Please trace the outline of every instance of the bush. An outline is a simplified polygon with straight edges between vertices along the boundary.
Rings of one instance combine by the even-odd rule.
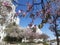
[[[43,45],[50,45],[45,42],[43,42]]]
[[[15,43],[22,42],[22,38],[19,38],[19,39],[15,37],[6,36],[3,40],[8,43]]]
[[[17,42],[20,42],[18,43],[22,42],[23,37],[22,39],[21,37],[17,39]]]

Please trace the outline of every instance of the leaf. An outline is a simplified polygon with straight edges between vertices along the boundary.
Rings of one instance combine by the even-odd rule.
[[[51,18],[50,14],[47,14],[46,16],[47,20],[49,18]]]
[[[35,14],[34,16],[33,12],[30,16],[30,18],[34,18]]]
[[[42,28],[43,27],[43,23],[42,22],[39,26],[38,24],[38,28]]]
[[[48,21],[46,20],[42,20],[42,23],[46,23]]]

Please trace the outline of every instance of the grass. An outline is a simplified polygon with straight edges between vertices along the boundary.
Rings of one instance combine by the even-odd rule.
[[[19,43],[22,45],[34,45],[34,43]]]
[[[0,43],[0,45],[39,45],[37,43],[15,43],[15,44],[5,43],[5,44],[2,42],[2,43]],[[40,44],[39,44],[40,45]]]

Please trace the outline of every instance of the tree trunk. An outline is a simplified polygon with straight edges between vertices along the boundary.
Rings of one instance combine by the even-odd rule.
[[[59,45],[59,39],[57,35],[56,37],[57,41],[57,45]]]
[[[57,30],[57,25],[56,21],[57,19],[57,15],[55,19],[54,17],[54,20],[55,24],[54,22],[55,27],[54,30],[56,35],[57,45],[59,45],[59,38]]]
[[[58,31],[55,31],[56,35],[57,45],[59,45],[59,38],[57,32]]]

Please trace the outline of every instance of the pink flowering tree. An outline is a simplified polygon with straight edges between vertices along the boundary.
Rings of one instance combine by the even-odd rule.
[[[8,1],[1,1],[0,4],[0,23],[3,27],[3,25],[7,25],[12,22],[15,18],[14,19],[15,11],[15,6],[11,3]],[[14,8],[14,9],[13,10],[13,8]],[[11,21],[11,22],[10,23],[10,21]]]
[[[17,15],[18,13],[15,12],[15,7],[14,4],[12,3],[12,0],[0,0],[0,30],[1,32],[0,32],[0,37],[2,37],[0,39],[2,41],[6,35],[11,36],[11,37],[16,37],[23,34],[18,34],[18,33],[16,33],[16,30],[17,30],[17,32],[18,32],[19,28],[18,24],[16,22],[19,22],[17,21]],[[15,36],[14,34],[16,34]],[[18,29],[17,29],[18,28]],[[15,30],[15,31],[14,30]],[[13,32],[13,33],[12,33]],[[14,35],[14,36],[13,35]],[[22,36],[21,37],[22,37]]]
[[[29,41],[33,41],[33,39],[40,39],[41,37],[41,35],[35,32],[32,31],[34,30],[30,28],[26,28],[28,29],[24,30],[24,36],[25,38],[31,40]]]
[[[44,24],[49,23],[50,24],[50,29],[52,32],[54,32],[55,35],[57,40],[57,45],[59,45],[59,40],[58,37],[59,37],[59,33],[58,33],[58,30],[60,30],[59,28],[60,27],[59,25],[60,24],[59,22],[60,22],[60,8],[59,7],[60,7],[60,0],[46,0],[46,2],[44,2],[44,0],[39,0],[40,2],[37,2],[37,0],[34,0],[32,1],[32,4],[28,2],[26,2],[26,5],[25,4],[22,4],[15,1],[15,0],[12,1],[15,2],[17,5],[19,5],[19,6],[27,6],[26,12],[24,14],[26,14],[24,16],[26,16],[28,12],[31,12],[29,17],[32,19],[32,22],[31,21],[30,28],[32,25],[35,19],[37,18],[41,18],[42,19],[41,24],[38,25],[39,28],[42,28],[44,26]],[[41,5],[41,8],[38,7],[39,5]],[[35,7],[37,8],[37,10],[35,10]],[[21,13],[21,11],[19,11]],[[24,11],[22,11],[23,13]],[[35,10],[35,11],[34,10]],[[22,16],[23,16],[23,15]]]

